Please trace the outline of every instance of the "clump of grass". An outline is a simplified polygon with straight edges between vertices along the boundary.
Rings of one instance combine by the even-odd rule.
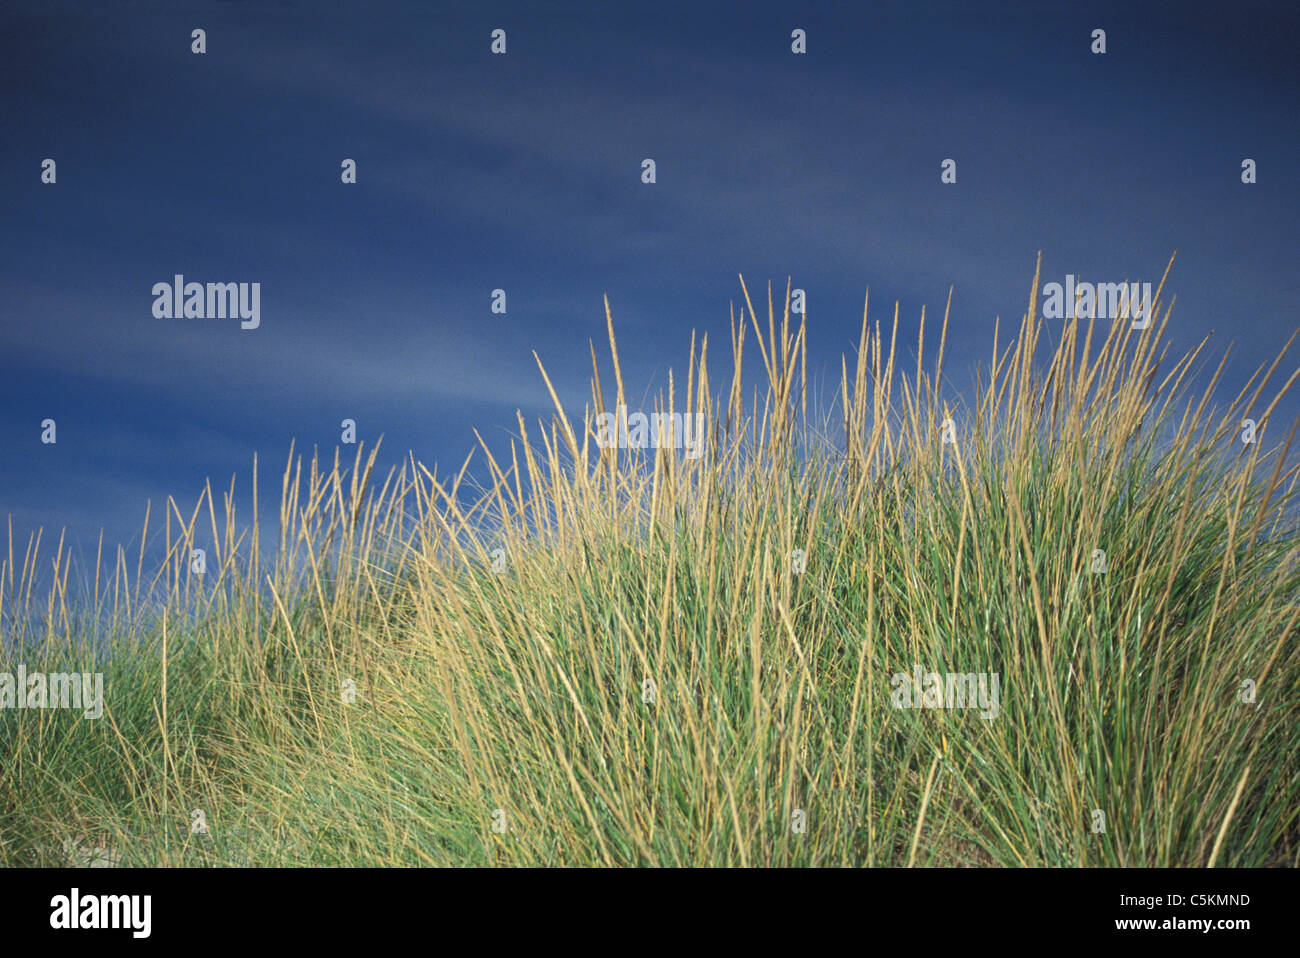
[[[610,366],[593,361],[591,402],[578,418],[563,407],[532,431],[522,418],[507,461],[480,444],[487,481],[474,493],[468,465],[442,478],[410,459],[378,483],[374,452],[328,470],[291,458],[283,480],[279,545],[264,563],[256,525],[239,532],[229,494],[222,536],[210,488],[188,519],[171,504],[164,566],[142,601],[122,551],[86,625],[66,610],[61,547],[44,617],[32,614],[33,543],[15,585],[14,543],[0,566],[0,607],[17,630],[4,653],[34,671],[89,667],[89,640],[108,644],[105,719],[93,723],[57,710],[0,711],[0,862],[49,863],[67,846],[108,849],[125,864],[568,865],[1293,865],[1297,863],[1300,542],[1289,436],[1270,445],[1269,418],[1300,370],[1261,402],[1287,349],[1223,410],[1210,405],[1223,365],[1199,397],[1186,388],[1206,343],[1170,365],[1163,337],[1172,309],[1144,330],[1069,320],[1045,364],[1035,362],[1043,330],[1033,299],[1016,335],[976,377],[970,406],[941,394],[946,310],[933,374],[924,369],[924,314],[913,375],[896,367],[898,308],[888,338],[864,316],[855,362],[843,362],[835,430],[809,426],[804,322],[792,330],[788,296],[779,326],[770,290],[765,331],[745,289],[747,314],[731,321],[731,381],[715,391],[705,340],[691,343],[684,393],[673,375],[656,411],[705,416],[705,454],[600,448],[596,417],[627,399],[608,303]],[[899,679],[915,671],[997,674],[1002,699],[995,710],[896,707]],[[204,504],[217,551],[201,584],[185,571]],[[747,403],[741,371],[751,331],[767,380]],[[1260,424],[1256,443],[1239,442],[1244,417]]]

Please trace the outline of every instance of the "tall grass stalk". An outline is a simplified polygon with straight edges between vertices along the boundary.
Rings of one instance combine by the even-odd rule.
[[[1198,396],[1188,390],[1206,343],[1169,362],[1162,281],[1151,326],[1068,320],[1044,365],[1034,293],[1013,341],[998,342],[965,401],[941,388],[949,315],[945,309],[933,371],[926,370],[924,313],[911,372],[898,363],[898,311],[886,333],[864,313],[856,356],[843,360],[832,429],[809,425],[805,320],[769,304],[761,321],[742,278],[745,310],[731,321],[732,374],[719,391],[708,371],[709,338],[691,341],[685,381],[671,373],[653,411],[704,415],[705,450],[602,448],[597,417],[628,402],[608,301],[609,360],[602,368],[593,346],[591,396],[580,414],[565,407],[538,359],[556,410],[549,423],[519,423],[507,457],[479,440],[481,488],[474,491],[470,461],[442,476],[412,459],[377,476],[377,447],[325,465],[290,453],[281,484],[278,542],[264,561],[258,524],[237,522],[233,484],[219,505],[209,485],[191,512],[166,504],[161,568],[144,571],[147,514],[138,557],[99,548],[87,607],[69,602],[67,549],[44,554],[39,533],[0,557],[1,670],[105,672],[104,718],[57,709],[0,710],[0,863],[55,864],[82,856],[130,864],[451,865],[803,865],[1236,866],[1298,863],[1300,545],[1291,439],[1269,420],[1300,371],[1276,375],[1290,343],[1222,409],[1212,404],[1224,363]],[[897,680],[916,671],[997,674],[999,709],[896,708]],[[741,370],[750,336],[766,379],[747,393]],[[190,561],[200,531],[212,550],[202,577]],[[1255,443],[1240,441],[1245,418],[1260,425]]]

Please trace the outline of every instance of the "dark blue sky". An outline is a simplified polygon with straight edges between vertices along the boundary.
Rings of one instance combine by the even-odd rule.
[[[1174,249],[1172,340],[1179,355],[1214,328],[1216,350],[1236,341],[1223,392],[1226,398],[1297,329],[1297,191],[1300,7],[1289,3],[595,3],[8,3],[0,14],[0,518],[12,515],[16,532],[66,527],[88,552],[102,526],[108,541],[136,534],[149,498],[157,516],[169,493],[189,512],[206,479],[247,490],[254,452],[262,461],[264,502],[273,499],[290,442],[332,450],[345,417],[368,443],[382,433],[390,464],[408,451],[456,469],[480,432],[499,445],[515,427],[516,407],[535,419],[550,406],[530,351],[540,353],[564,397],[581,411],[590,367],[587,339],[604,344],[603,293],[609,295],[632,396],[684,368],[691,327],[710,333],[715,381],[728,364],[728,309],[743,273],[756,300],[789,276],[809,293],[810,372],[836,382],[840,353],[855,348],[865,287],[882,324],[901,300],[900,342],[913,345],[922,303],[936,319],[955,284],[946,372],[958,389],[991,351],[994,316],[1012,328],[1025,308],[1037,250],[1043,250],[1044,280],[1157,281]],[[261,328],[244,332],[236,320],[155,319],[151,287],[179,273],[196,282],[261,282]],[[1286,434],[1298,406],[1285,404],[1271,431]],[[41,445],[40,422],[57,420],[58,445]],[[940,184],[940,162],[958,161],[957,185]],[[358,184],[340,183],[342,159],[358,161]],[[507,55],[490,54],[490,32],[507,30]],[[793,28],[807,30],[808,54],[790,53]],[[1106,29],[1108,53],[1090,54],[1090,32]],[[640,183],[642,158],[656,159],[658,183]],[[1244,157],[1258,162],[1258,184],[1240,183]],[[189,52],[194,27],[207,30],[207,54]],[[508,315],[490,312],[492,289],[508,293]],[[57,160],[57,185],[39,181],[44,158]]]

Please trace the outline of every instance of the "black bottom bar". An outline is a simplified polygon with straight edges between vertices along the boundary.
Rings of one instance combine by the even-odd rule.
[[[786,938],[802,947],[896,940],[898,934],[920,946],[1036,942],[1170,944],[1180,949],[1194,942],[1230,949],[1283,935],[1294,919],[1283,914],[1294,898],[1294,873],[1288,870],[729,870],[531,870],[66,870],[0,870],[5,945],[56,939],[150,941],[211,946],[286,943],[301,947],[372,947],[392,935],[417,936],[435,946],[466,939],[486,946],[603,944],[611,948],[658,941],[663,947],[756,944],[771,946]],[[118,925],[89,929],[84,924]]]

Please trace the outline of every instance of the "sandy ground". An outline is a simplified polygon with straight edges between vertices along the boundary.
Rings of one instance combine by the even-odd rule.
[[[86,868],[111,868],[120,866],[120,854],[108,848],[86,845],[66,838],[61,846],[67,867]]]

